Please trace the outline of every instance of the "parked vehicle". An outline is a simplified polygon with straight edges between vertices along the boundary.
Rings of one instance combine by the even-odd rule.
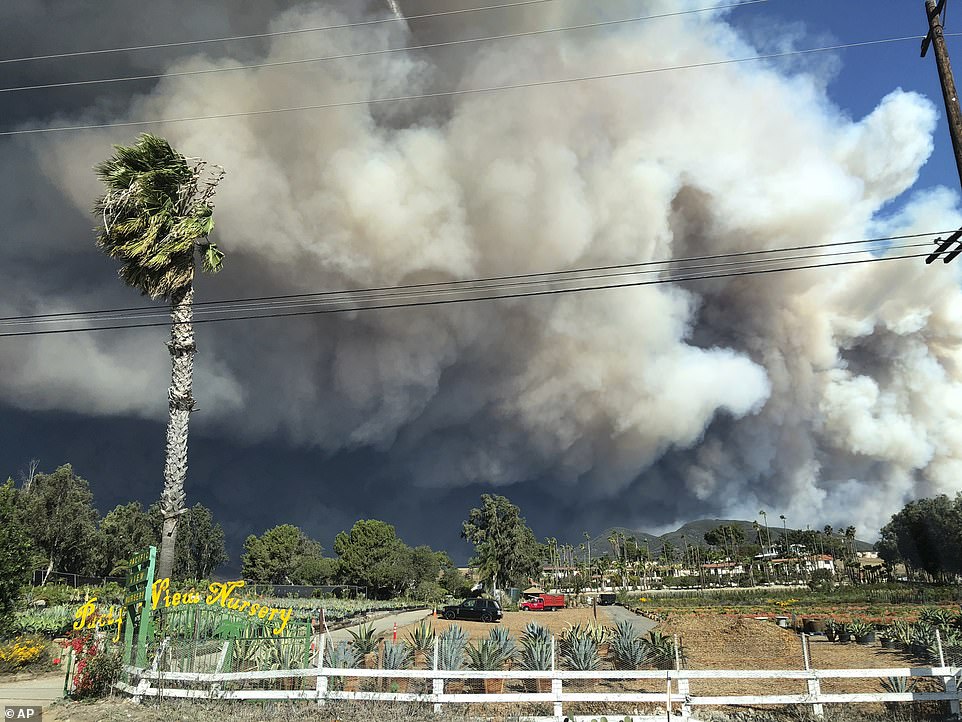
[[[552,611],[565,607],[565,595],[554,595],[544,594],[533,598],[530,598],[520,603],[519,608],[524,611]]]
[[[616,604],[616,594],[612,593],[600,593],[598,604],[602,606],[610,606]]]
[[[460,604],[444,606],[442,610],[442,615],[445,619],[452,620],[458,619],[480,621],[487,623],[501,621],[503,614],[500,605],[493,599],[476,598],[464,600]]]

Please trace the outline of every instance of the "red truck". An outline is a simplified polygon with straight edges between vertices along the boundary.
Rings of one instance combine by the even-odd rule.
[[[552,611],[565,607],[565,599],[564,595],[554,595],[544,594],[533,598],[527,599],[520,603],[519,608],[525,611]]]

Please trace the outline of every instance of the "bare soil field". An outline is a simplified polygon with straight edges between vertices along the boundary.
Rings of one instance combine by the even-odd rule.
[[[581,623],[594,622],[593,609],[587,608],[569,608],[551,612],[505,612],[500,624],[508,628],[516,639],[520,637],[526,625],[532,621],[546,628],[554,634],[559,635],[570,625]],[[427,619],[439,634],[454,624],[461,626],[469,635],[472,640],[487,637],[491,628],[496,625],[464,620],[448,621],[440,617]],[[408,634],[418,624],[412,624],[398,629],[398,639],[406,639]],[[598,608],[598,623],[611,626],[612,622],[605,612]]]

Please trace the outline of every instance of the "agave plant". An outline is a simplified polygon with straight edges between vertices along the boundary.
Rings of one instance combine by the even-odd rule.
[[[552,644],[549,636],[533,634],[522,638],[519,656],[519,663],[522,669],[536,671],[550,670],[552,666]]]
[[[502,669],[507,659],[503,650],[498,643],[490,638],[481,640],[477,645],[468,645],[466,651],[468,659],[468,665],[470,669],[478,671],[485,671],[498,670]]]
[[[907,646],[911,643],[912,635],[912,624],[903,620],[895,620],[889,625],[888,632],[891,638],[903,645]]]
[[[438,653],[437,668],[444,670],[459,670],[463,668],[465,659],[465,652],[468,641],[468,635],[459,625],[455,624],[450,627],[441,634],[438,639]]]
[[[357,668],[360,662],[360,655],[357,650],[350,642],[345,641],[341,641],[334,644],[333,643],[327,653],[327,666],[339,669],[350,669]]]
[[[919,615],[919,621],[934,627],[944,628],[950,626],[954,620],[954,614],[947,609],[936,607],[930,607],[922,610]]]
[[[659,668],[666,669],[671,668],[679,652],[676,648],[673,637],[654,630],[649,633],[648,639],[643,640],[648,649],[648,656]]]
[[[650,654],[650,646],[637,633],[632,623],[628,620],[622,620],[615,629],[611,645],[612,650],[620,667],[628,669],[639,669],[647,662]]]
[[[882,689],[886,692],[891,693],[908,693],[913,691],[916,685],[917,680],[911,679],[907,677],[890,677],[892,676],[880,680]]]
[[[598,669],[601,663],[601,659],[598,650],[598,645],[592,637],[586,634],[580,635],[569,635],[562,645],[561,655],[564,662],[569,668],[578,671],[590,671]]]
[[[423,620],[412,630],[408,637],[408,644],[413,652],[426,654],[433,650],[436,634],[432,626]]]
[[[363,624],[358,626],[357,631],[348,630],[352,638],[351,643],[360,655],[375,653],[382,635],[378,635],[372,625],[368,624]]]
[[[389,670],[396,670],[407,669],[411,667],[412,660],[412,656],[410,648],[406,643],[400,642],[386,641],[384,645],[383,654],[383,668]]]
[[[489,634],[489,640],[498,647],[506,661],[511,659],[516,652],[517,648],[515,641],[510,635],[508,628],[500,625],[490,629]]]
[[[522,643],[527,639],[542,639],[550,640],[551,635],[548,629],[534,622],[528,622],[523,630],[522,639]]]

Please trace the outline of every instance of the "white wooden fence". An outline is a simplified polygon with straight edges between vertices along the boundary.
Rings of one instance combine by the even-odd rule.
[[[564,719],[564,705],[577,702],[655,704],[669,713],[679,711],[685,718],[697,706],[782,705],[810,705],[815,716],[822,716],[824,704],[945,701],[951,713],[958,715],[960,698],[958,682],[962,667],[946,667],[803,670],[722,670],[552,671],[468,671],[311,668],[303,669],[218,673],[167,672],[128,667],[129,681],[118,683],[117,688],[139,699],[145,697],[219,700],[300,700],[321,703],[330,700],[401,702],[433,704],[436,712],[441,712],[444,705],[508,703],[519,704],[550,703],[555,719]],[[807,682],[807,693],[747,695],[693,695],[689,683],[698,680],[796,680]],[[820,685],[826,680],[867,678],[876,680],[888,678],[935,679],[942,691],[921,692],[823,693]],[[550,680],[550,691],[515,692],[496,694],[445,692],[445,680],[476,680],[480,679]],[[360,691],[337,691],[329,688],[328,680],[332,678],[378,678],[389,682],[403,679],[431,681],[431,693]],[[593,692],[584,690],[591,682],[653,680],[664,684],[664,692]],[[225,689],[224,685],[307,677],[315,679],[314,689]]]

